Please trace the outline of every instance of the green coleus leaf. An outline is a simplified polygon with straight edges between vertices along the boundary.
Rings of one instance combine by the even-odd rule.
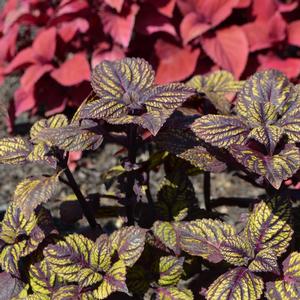
[[[166,247],[174,251],[175,255],[180,253],[179,238],[178,234],[176,231],[176,223],[174,222],[168,222],[156,221],[153,225],[152,230],[156,238],[160,240]]]
[[[229,113],[230,109],[230,103],[228,99],[224,96],[228,93],[236,92],[240,90],[243,85],[243,81],[236,81],[231,73],[222,69],[221,71],[216,71],[211,73],[207,75],[197,75],[187,82],[187,85],[196,89],[198,93],[204,93],[208,99],[209,99],[219,112],[225,114]]]
[[[18,184],[15,191],[13,200],[19,208],[20,207],[25,216],[28,217],[39,204],[47,202],[51,198],[55,195],[59,186],[59,176],[61,172],[60,172],[52,176],[46,177],[47,176],[37,177],[31,177],[27,178]]]
[[[277,257],[276,252],[275,253],[272,249],[266,248],[257,253],[253,261],[249,264],[248,268],[250,271],[257,272],[272,272],[276,274],[279,274],[279,269],[277,261]]]
[[[223,147],[227,148],[229,146],[233,144],[242,144],[245,140],[249,134],[249,130],[243,121],[241,121],[238,117],[232,116],[210,115],[205,115],[194,122],[191,127],[194,133],[201,139],[214,146]]]
[[[193,300],[194,298],[192,291],[188,289],[181,289],[174,287],[161,287],[156,290],[156,300]]]
[[[56,275],[52,272],[51,271],[49,267],[44,260],[38,263],[30,265],[29,274],[29,280],[32,291],[41,295],[51,295],[54,291],[56,289],[54,289],[56,281]]]
[[[173,111],[183,103],[189,96],[193,95],[194,90],[182,84],[176,83],[165,85],[154,85],[154,72],[151,66],[144,59],[136,58],[126,58],[118,61],[102,61],[93,71],[91,84],[96,95],[89,96],[81,106],[76,115],[75,119],[82,118],[90,118],[103,119],[114,124],[123,124],[134,123],[148,129],[152,134],[156,134]]]
[[[258,151],[252,149],[247,146],[243,145],[232,145],[229,150],[230,152],[236,160],[250,171],[260,175],[267,179],[274,188],[278,189],[281,185],[282,181],[287,179],[291,177],[298,170],[300,166],[300,154],[299,150],[296,146],[292,145],[287,145],[280,153],[273,155],[265,155]]]
[[[239,94],[236,106],[236,110],[238,114],[246,119],[250,118],[251,119],[253,115],[251,108],[254,102],[257,103],[265,103],[270,102],[276,109],[279,114],[283,114],[286,110],[289,103],[290,99],[293,95],[293,85],[289,81],[287,77],[281,72],[276,70],[267,70],[265,71],[257,72],[248,79],[243,86],[243,87]]]
[[[44,254],[45,260],[52,272],[58,275],[62,278],[69,282],[78,282],[79,278],[78,275],[81,270],[87,266],[90,266],[90,256],[92,252],[93,248],[93,242],[87,238],[81,235],[77,234],[73,234],[66,237],[65,236],[65,240],[57,242],[56,244],[51,244],[45,248],[43,252]]]
[[[212,262],[217,263],[223,260],[223,256],[220,247],[221,243],[230,237],[236,234],[234,227],[221,221],[217,220],[205,219],[188,222],[182,222],[178,227],[177,231],[179,234],[180,241],[180,245],[181,249],[187,252],[192,255],[196,256],[200,256]]]
[[[51,300],[53,299],[62,300],[69,300],[73,299],[86,300],[93,300],[95,299],[91,291],[86,292],[82,291],[78,286],[74,285],[66,285],[68,286],[63,286],[58,289],[52,296]]]
[[[125,266],[133,266],[136,261],[138,260],[144,249],[146,234],[146,230],[135,226],[131,226],[129,227],[124,227],[112,233],[109,238],[110,246],[112,250],[117,252],[119,258],[124,262]]]
[[[94,292],[94,296],[98,299],[105,299],[111,294],[118,291],[119,292],[128,293],[128,289],[125,282],[126,280],[126,267],[125,263],[121,260],[120,260],[115,263],[112,266],[109,270],[105,275],[103,280],[99,287]]]
[[[262,279],[244,267],[237,267],[225,273],[220,276],[209,286],[206,297],[207,300],[218,300],[222,299],[231,300],[237,299],[250,300],[255,300],[260,299],[263,291],[264,284]]]
[[[91,266],[97,270],[102,271],[107,271],[111,265],[111,255],[110,242],[107,235],[103,234],[96,240],[94,247],[93,245],[90,258],[90,262]]]
[[[220,250],[224,260],[236,266],[245,266],[249,263],[248,262],[253,256],[254,255],[253,250],[250,244],[250,243],[241,237],[237,236],[231,236],[233,237],[229,237],[222,242],[220,246]]]
[[[244,234],[251,243],[253,245],[255,253],[259,253],[262,249],[269,249],[270,253],[272,251],[278,257],[286,251],[292,237],[293,231],[289,223],[291,211],[288,201],[285,201],[273,199],[272,201],[262,201],[256,204],[252,212],[249,217],[244,230]],[[263,256],[263,253],[259,254]]]
[[[300,295],[300,252],[293,252],[283,261],[283,271],[284,275],[282,280],[277,280],[274,282],[267,282],[265,296],[268,300],[278,299],[281,300],[294,300],[299,299]]]
[[[28,156],[32,150],[32,146],[29,142],[29,141],[24,138],[20,137],[11,137],[7,138],[4,138],[0,139],[0,163],[3,164],[18,164],[26,162]]]
[[[180,279],[183,272],[183,267],[184,259],[183,257],[179,258],[172,256],[165,256],[160,258],[159,267],[160,277],[158,283],[161,286],[169,286],[171,285],[176,286]]]

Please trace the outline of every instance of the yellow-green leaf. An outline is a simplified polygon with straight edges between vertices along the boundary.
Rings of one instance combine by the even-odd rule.
[[[176,286],[180,279],[183,272],[183,267],[184,259],[183,257],[179,258],[172,256],[165,256],[160,258],[159,267],[160,277],[158,283],[162,286],[167,286],[171,285]]]

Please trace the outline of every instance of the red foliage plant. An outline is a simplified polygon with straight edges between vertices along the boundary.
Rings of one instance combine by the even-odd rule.
[[[33,114],[41,113],[47,116],[63,111],[68,107],[78,107],[89,92],[90,67],[94,67],[103,60],[114,60],[129,56],[143,57],[152,64],[156,72],[156,83],[163,83],[186,80],[194,74],[204,73],[218,69],[228,70],[238,79],[246,78],[257,70],[275,68],[286,73],[290,79],[296,81],[300,71],[300,23],[299,16],[300,8],[297,0],[288,1],[280,0],[144,0],[62,0],[58,1],[16,0],[8,0],[2,9],[0,15],[0,82],[5,85],[7,77],[17,74],[21,83],[11,96],[10,109],[10,126],[16,117],[27,111]]]

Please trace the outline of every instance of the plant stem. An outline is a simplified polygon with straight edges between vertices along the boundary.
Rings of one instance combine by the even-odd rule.
[[[64,169],[64,174],[66,175],[69,185],[73,191],[77,198],[82,209],[83,213],[87,220],[91,228],[95,229],[97,228],[101,230],[102,232],[102,230],[101,226],[97,223],[93,214],[88,204],[79,187],[72,173],[66,163],[63,169]]]
[[[211,210],[211,205],[210,201],[211,195],[211,179],[210,172],[204,172],[203,191],[204,189],[204,201],[206,210],[210,212]]]
[[[129,171],[131,172],[128,172],[127,180],[126,193],[126,201],[127,201],[126,205],[127,225],[134,225],[134,207],[136,199],[136,195],[134,191],[135,175],[133,171]],[[128,141],[128,159],[129,161],[132,165],[136,163],[137,147],[137,126],[134,124],[130,124],[128,127],[127,135]]]

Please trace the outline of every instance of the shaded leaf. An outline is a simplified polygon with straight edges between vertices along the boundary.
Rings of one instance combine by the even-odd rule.
[[[260,299],[264,287],[263,280],[259,277],[255,275],[246,268],[242,267],[238,267],[223,274],[216,279],[209,287],[207,293],[206,299],[211,300],[227,299],[229,300],[233,299],[254,300]]]

